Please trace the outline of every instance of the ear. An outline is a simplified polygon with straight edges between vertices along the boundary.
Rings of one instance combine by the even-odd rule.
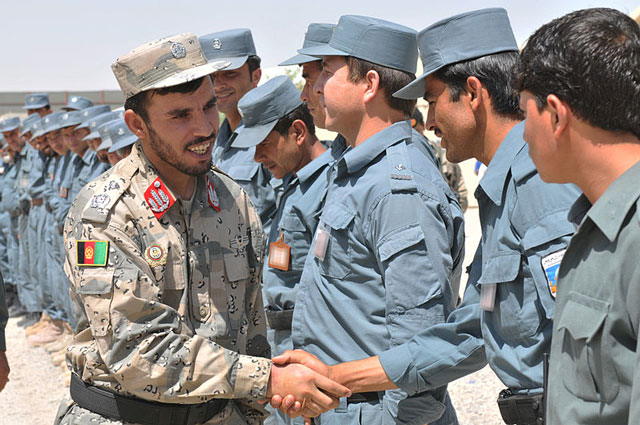
[[[365,90],[363,99],[364,103],[367,103],[374,99],[379,92],[380,77],[378,73],[373,70],[369,70],[366,75],[363,81],[365,85]]]
[[[142,118],[131,109],[127,109],[124,115],[124,119],[127,126],[134,134],[134,135],[140,139],[147,139],[148,134],[148,130],[146,124]]]
[[[474,76],[471,76],[467,78],[465,91],[468,95],[470,99],[470,103],[472,110],[476,111],[484,102],[487,95],[484,88],[482,84],[478,78]]]
[[[289,134],[294,136],[296,145],[301,146],[307,136],[308,130],[305,124],[301,119],[296,119],[292,124],[289,130]]]
[[[253,71],[251,76],[254,89],[258,84],[262,75],[261,68],[257,68],[257,69]]]
[[[568,127],[568,126],[573,114],[567,104],[563,101],[559,99],[556,95],[551,94],[547,96],[547,104],[550,111],[551,125],[556,138],[560,137]]]

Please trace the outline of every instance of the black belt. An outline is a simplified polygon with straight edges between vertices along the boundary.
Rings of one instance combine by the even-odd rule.
[[[125,397],[86,383],[75,374],[71,374],[70,393],[72,398],[79,406],[110,419],[147,425],[195,425],[205,423],[224,409],[228,401],[224,399],[217,399],[204,403],[192,405],[172,404],[149,401],[136,398]]]
[[[294,309],[280,311],[270,310],[266,310],[266,315],[269,327],[274,330],[291,330],[292,326],[292,321]]]
[[[510,389],[506,389],[500,392],[497,402],[502,418],[506,424],[527,425],[544,425],[543,393],[533,395],[523,394],[514,394]]]
[[[347,404],[363,403],[368,402],[380,402],[380,397],[378,392],[362,392],[360,393],[356,393],[351,396],[347,398]]]

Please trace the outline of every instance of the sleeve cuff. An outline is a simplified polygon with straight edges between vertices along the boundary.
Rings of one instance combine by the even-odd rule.
[[[257,399],[261,400],[266,398],[267,388],[271,370],[272,361],[266,358],[249,356],[245,355],[240,355],[236,362],[235,370],[234,389],[234,396],[240,398]]]
[[[410,376],[410,372],[413,362],[412,356],[407,344],[403,344],[392,348],[384,352],[379,355],[379,360],[385,372],[390,380],[401,389],[411,395],[417,392],[417,382],[411,382]]]

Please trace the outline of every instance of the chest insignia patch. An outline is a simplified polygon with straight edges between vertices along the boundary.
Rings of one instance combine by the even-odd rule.
[[[108,253],[109,241],[99,241],[77,240],[76,243],[77,261],[77,265],[81,267],[92,266],[106,266],[108,257]]]
[[[152,266],[158,266],[166,264],[167,256],[167,251],[157,244],[154,244],[147,247],[144,252],[144,257],[148,264]]]
[[[90,207],[93,208],[103,209],[107,207],[110,201],[110,197],[108,195],[104,194],[97,194],[92,198]]]
[[[542,266],[547,280],[548,287],[553,298],[556,298],[557,283],[560,264],[563,257],[565,253],[566,249],[554,252],[546,256],[541,259]]]
[[[220,212],[219,201],[219,199],[215,191],[213,184],[210,180],[208,176],[207,175],[206,181],[207,185],[208,201],[211,207],[215,209],[216,211]]]
[[[175,203],[175,199],[158,176],[152,183],[145,192],[144,197],[149,207],[156,217],[159,220],[169,208]]]

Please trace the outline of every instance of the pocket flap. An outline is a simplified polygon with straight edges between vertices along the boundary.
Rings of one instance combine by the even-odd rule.
[[[244,164],[234,165],[229,168],[228,173],[234,180],[241,181],[248,181],[252,180],[257,171],[259,167],[259,163],[255,163],[251,164]]]
[[[417,224],[414,224],[409,227],[398,231],[384,238],[380,243],[378,247],[379,255],[381,261],[385,261],[395,254],[424,240],[424,234],[421,227]]]
[[[353,219],[356,213],[348,208],[341,204],[332,204],[327,206],[326,205],[321,217],[321,221],[323,222],[333,229],[345,229]]]
[[[566,329],[572,336],[575,340],[586,339],[587,343],[591,342],[592,338],[597,334],[606,319],[608,312],[609,304],[603,301],[596,299],[571,291],[569,295],[569,299],[558,321],[558,329]]]
[[[519,275],[521,258],[520,253],[508,253],[506,254],[497,256],[483,260],[482,274],[478,282],[481,284],[495,284],[507,282],[512,282]]]
[[[286,230],[293,231],[305,231],[306,227],[300,218],[299,218],[295,213],[291,212],[284,215],[282,219],[282,228]]]
[[[249,268],[248,261],[246,255],[237,255],[234,253],[228,253],[224,255],[224,262],[225,266],[226,274],[230,282],[246,279],[249,277]]]

